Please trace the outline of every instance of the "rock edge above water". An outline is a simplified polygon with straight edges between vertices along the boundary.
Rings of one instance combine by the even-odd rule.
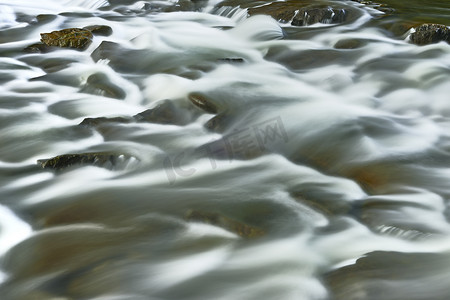
[[[123,154],[110,152],[94,152],[92,153],[66,154],[57,156],[47,159],[41,159],[37,161],[38,165],[45,169],[50,169],[60,171],[68,168],[77,166],[90,165],[107,168],[112,167],[117,164],[121,157],[127,158],[128,156]]]
[[[450,44],[450,28],[444,25],[438,24],[423,24],[415,28],[415,32],[410,35],[411,42],[417,45],[426,45],[440,42],[444,41]]]
[[[91,43],[94,35],[104,36],[108,36],[112,34],[112,28],[105,25],[93,25],[82,28],[68,28],[48,33],[41,33],[41,43],[37,43],[29,46],[24,49],[27,52],[39,52],[43,53],[50,52],[54,47],[61,48],[68,48],[81,50],[85,50]]]

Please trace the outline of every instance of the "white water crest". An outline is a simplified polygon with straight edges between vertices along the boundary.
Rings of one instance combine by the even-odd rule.
[[[450,46],[444,42],[423,46],[413,45],[405,36],[393,36],[383,22],[390,18],[372,7],[351,1],[331,1],[358,13],[355,18],[341,24],[326,22],[300,26],[282,23],[266,15],[248,16],[247,6],[263,4],[236,5],[233,1],[87,1],[79,0],[7,1],[0,2],[0,299],[177,299],[189,300],[230,299],[333,300],[446,299],[449,293],[450,215],[449,204],[450,148]],[[23,50],[40,41],[40,33],[96,25],[110,26],[113,34],[94,34],[92,42],[85,50],[58,48],[40,52]]]

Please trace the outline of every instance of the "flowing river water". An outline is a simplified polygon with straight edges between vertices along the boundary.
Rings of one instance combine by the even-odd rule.
[[[450,288],[450,45],[444,42],[421,46],[410,43],[411,25],[430,21],[450,26],[450,2],[388,0],[381,4],[346,1],[330,1],[352,13],[344,22],[291,25],[260,14],[248,17],[250,11],[270,1],[231,1],[31,0],[0,0],[0,300],[38,299],[281,300],[399,300],[410,299],[449,300]],[[42,32],[104,24],[112,29],[112,34],[96,35],[86,50],[60,49],[43,53],[23,51],[26,47],[39,41]],[[67,154],[96,157],[67,168],[43,168],[46,159]]]

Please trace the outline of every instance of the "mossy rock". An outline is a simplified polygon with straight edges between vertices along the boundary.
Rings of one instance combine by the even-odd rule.
[[[52,169],[58,171],[73,167],[87,165],[91,165],[101,167],[111,167],[115,165],[119,161],[120,157],[124,156],[123,154],[108,152],[96,152],[92,153],[68,154],[61,155],[51,158],[38,160],[38,165],[45,169]]]
[[[426,45],[436,43],[443,41],[450,43],[450,28],[444,25],[436,24],[423,24],[415,28],[415,32],[411,34],[410,38],[411,42],[417,45]]]
[[[308,7],[300,9],[293,19],[291,24],[295,26],[303,26],[310,25],[318,23],[337,24],[342,23],[346,20],[348,14],[349,14],[347,10],[342,8],[334,8],[326,6],[322,7]]]
[[[67,48],[73,48],[82,50],[88,47],[92,41],[93,35],[91,31],[89,30],[77,28],[69,28],[58,31],[54,31],[49,33],[41,33],[41,42],[48,46],[53,46]]]
[[[268,15],[282,23],[290,23],[294,26],[305,26],[317,23],[332,24],[337,24],[345,22],[351,19],[354,19],[360,15],[358,11],[348,6],[337,5],[333,3],[323,2],[313,3],[309,1],[301,1],[297,2],[291,1],[285,2],[274,2],[267,5],[257,7],[249,8],[248,11],[249,16],[258,15]]]

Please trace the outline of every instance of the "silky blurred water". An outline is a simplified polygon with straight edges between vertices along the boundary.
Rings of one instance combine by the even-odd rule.
[[[293,26],[262,15],[248,17],[248,9],[270,1],[187,1],[77,0],[53,1],[1,0],[0,5],[0,299],[159,299],[169,300],[250,299],[338,299],[347,300],[448,299],[450,242],[449,206],[450,152],[450,46],[443,42],[419,47],[409,42],[410,26],[429,21],[449,25],[448,1],[390,1],[366,4],[350,1],[327,2],[352,12],[348,20],[340,24],[317,23],[306,26]],[[87,50],[59,49],[46,53],[29,53],[23,49],[39,41],[42,32],[94,25],[111,26],[112,35],[96,35]],[[57,171],[43,168],[36,162],[62,154],[115,153],[118,157],[106,162],[76,166]]]

